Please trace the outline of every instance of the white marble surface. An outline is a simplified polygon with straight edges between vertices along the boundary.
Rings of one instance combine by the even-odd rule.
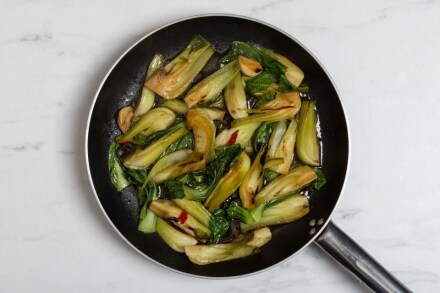
[[[368,291],[314,246],[274,269],[249,277],[221,281],[193,278],[171,272],[141,257],[121,240],[102,215],[89,184],[84,160],[84,135],[89,108],[97,88],[109,68],[122,52],[144,34],[170,21],[196,14],[219,12],[247,15],[275,25],[301,40],[324,64],[337,84],[349,117],[352,142],[352,161],[345,192],[334,216],[334,221],[415,292],[440,292],[440,286],[440,61],[440,2],[425,0],[350,1],[346,0],[328,1],[230,1],[158,1],[67,1],[1,0],[0,5],[0,134],[1,189],[0,206],[0,292],[333,292],[363,292]]]

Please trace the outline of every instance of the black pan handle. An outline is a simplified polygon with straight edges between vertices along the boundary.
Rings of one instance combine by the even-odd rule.
[[[376,292],[412,292],[392,275],[346,234],[341,230],[331,221],[330,221],[327,226],[321,234],[314,242],[356,277],[370,288]]]

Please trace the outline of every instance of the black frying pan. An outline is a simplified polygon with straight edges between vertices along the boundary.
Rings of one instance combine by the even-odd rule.
[[[230,277],[246,275],[267,269],[294,255],[314,241],[375,290],[403,291],[408,290],[390,275],[344,234],[329,219],[340,197],[346,176],[349,159],[349,136],[343,108],[334,85],[325,70],[304,46],[282,31],[259,21],[231,15],[207,15],[189,18],[169,24],[147,35],[129,49],[115,64],[103,82],[95,98],[90,114],[86,137],[87,163],[92,184],[99,202],[110,221],[123,238],[144,256],[170,269],[190,275],[209,277]],[[232,41],[237,40],[255,42],[274,50],[294,61],[305,73],[304,81],[310,88],[310,96],[317,101],[322,137],[322,167],[328,181],[321,190],[313,192],[310,198],[310,213],[296,222],[273,229],[273,239],[263,247],[262,252],[246,258],[204,266],[193,265],[185,255],[173,251],[155,234],[144,234],[137,231],[139,208],[134,190],[129,188],[120,193],[116,192],[110,180],[107,164],[109,146],[119,132],[115,122],[115,116],[118,110],[139,96],[147,66],[155,53],[159,52],[169,59],[182,50],[194,34],[200,34],[212,43],[219,52],[225,52]]]

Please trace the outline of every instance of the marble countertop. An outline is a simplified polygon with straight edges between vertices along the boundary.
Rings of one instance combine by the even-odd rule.
[[[0,217],[0,292],[335,292],[364,292],[368,290],[314,245],[310,246],[297,256],[271,270],[244,278],[221,280],[193,278],[169,271],[143,258],[121,239],[104,217],[97,203],[88,179],[85,162],[84,136],[89,109],[98,86],[116,59],[133,43],[148,32],[173,20],[204,13],[231,13],[253,17],[274,25],[296,37],[317,56],[331,74],[344,102],[350,124],[352,155],[345,191],[332,219],[414,292],[440,292],[440,85],[439,78],[440,56],[440,1],[381,1],[303,1],[249,1],[161,1],[63,1],[3,0],[0,4],[0,90],[2,102],[0,120],[1,138],[0,143],[1,181]]]

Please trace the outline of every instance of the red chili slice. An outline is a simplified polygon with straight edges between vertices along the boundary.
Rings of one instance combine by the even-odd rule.
[[[236,141],[238,136],[239,130],[236,130],[231,136],[227,143],[226,142],[226,146],[228,146],[234,144]]]
[[[132,144],[132,142],[130,141],[123,141],[125,142],[121,142],[120,145],[124,146],[128,146]]]
[[[184,224],[188,218],[188,213],[186,211],[182,211],[178,218],[178,223],[180,224]]]

